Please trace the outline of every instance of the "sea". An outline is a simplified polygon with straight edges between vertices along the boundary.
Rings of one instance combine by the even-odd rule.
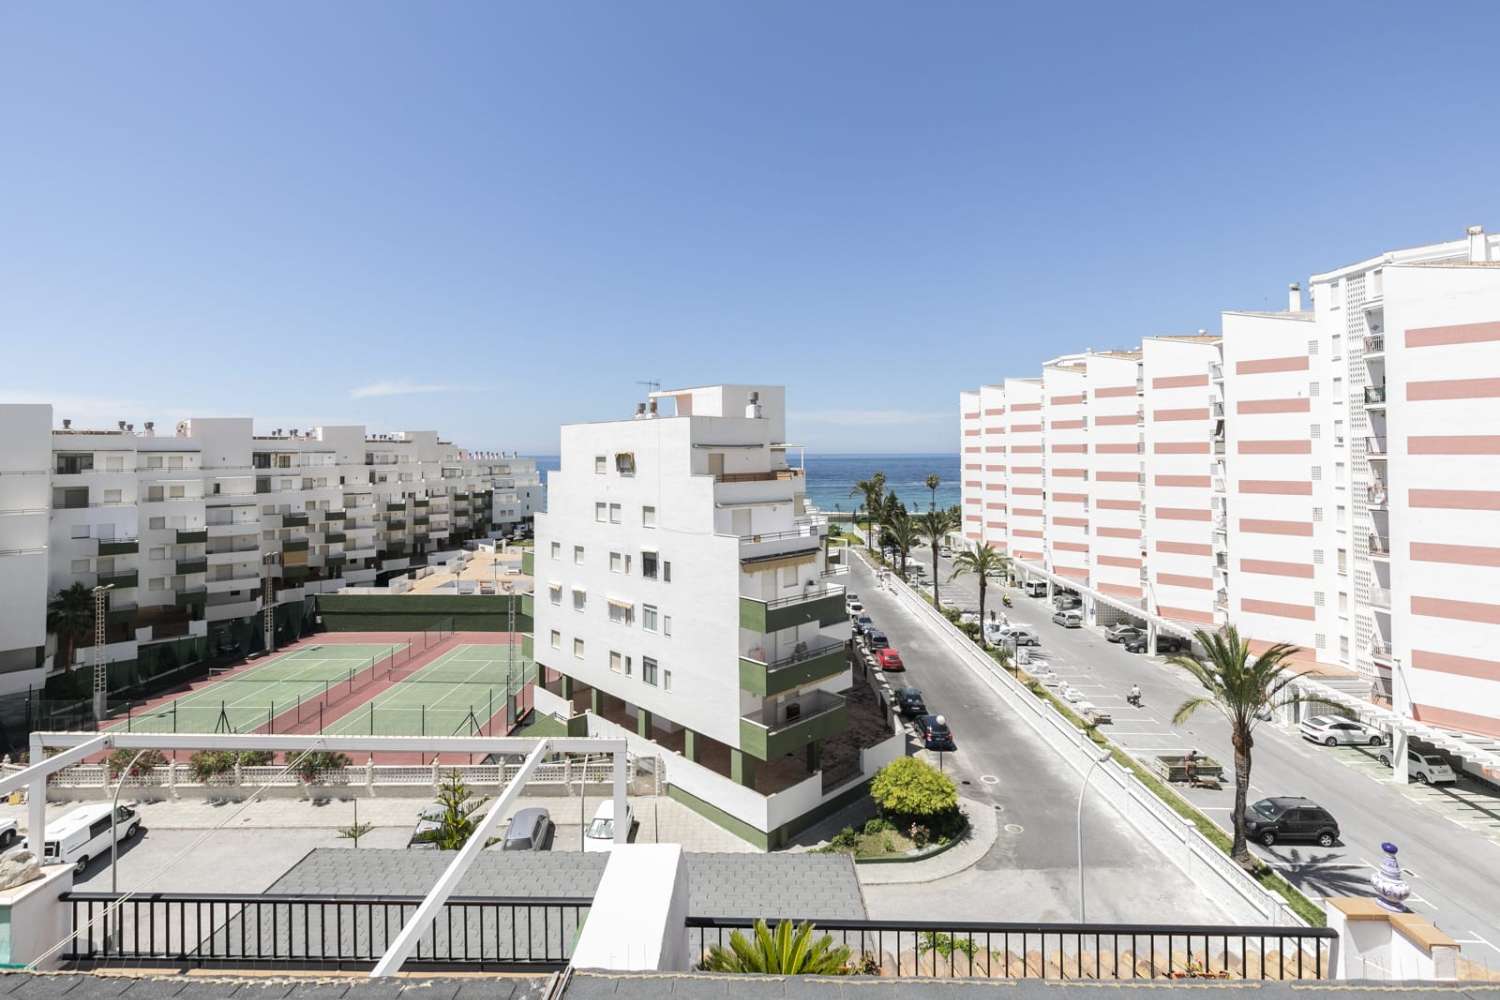
[[[941,478],[935,499],[941,508],[960,504],[961,459],[958,453],[906,454],[823,454],[809,453],[805,456],[808,501],[825,512],[849,512],[860,506],[862,496],[850,494],[855,484],[879,472],[885,472],[888,490],[894,490],[910,511],[918,512],[928,510],[933,496],[926,486],[927,475],[935,473]],[[545,472],[559,468],[558,456],[533,456],[545,485]]]

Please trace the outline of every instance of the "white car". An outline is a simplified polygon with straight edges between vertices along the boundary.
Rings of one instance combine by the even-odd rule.
[[[1328,746],[1345,745],[1360,745],[1379,746],[1385,742],[1380,731],[1364,723],[1342,716],[1327,715],[1312,717],[1303,721],[1300,727],[1303,738]]]
[[[1040,640],[1036,633],[1028,629],[1016,626],[1005,626],[997,631],[997,638],[991,641],[1001,642],[1012,638],[1018,647],[1040,647]]]
[[[614,799],[606,799],[600,803],[585,832],[584,843],[584,852],[611,852],[614,842]],[[627,802],[625,818],[627,841],[633,824],[633,811]]]
[[[846,602],[846,610],[852,619],[865,611],[864,606],[861,601],[854,599]]]
[[[8,849],[16,842],[19,836],[18,831],[18,822],[14,819],[0,819],[0,850]]]
[[[1443,757],[1433,754],[1408,751],[1408,776],[1422,783],[1443,784],[1457,782],[1456,774]],[[1387,751],[1382,751],[1378,758],[1382,765],[1391,766],[1391,754]]]

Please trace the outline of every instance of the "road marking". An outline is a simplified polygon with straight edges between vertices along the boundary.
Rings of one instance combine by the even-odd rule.
[[[1010,824],[1005,824],[1004,828],[1008,833],[1017,834],[1021,833],[1025,830],[1021,825],[1012,823]]]
[[[999,783],[1000,779],[998,776],[990,774],[985,774],[980,776],[980,781],[987,785],[994,785]]]
[[[1472,940],[1468,939],[1459,941],[1459,943],[1477,943],[1485,945],[1493,950],[1500,951],[1500,948],[1483,937],[1477,931],[1471,930],[1470,933],[1473,937]]]

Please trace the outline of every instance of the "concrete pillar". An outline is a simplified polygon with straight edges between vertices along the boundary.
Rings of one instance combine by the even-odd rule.
[[[1147,645],[1146,654],[1150,656],[1157,656],[1157,642],[1158,630],[1155,622],[1148,619],[1147,624],[1147,637],[1148,641]]]
[[[603,717],[604,711],[604,692],[597,688],[593,688],[590,692],[590,709],[596,715]]]
[[[560,697],[565,700],[569,700],[573,697],[574,689],[574,683],[572,678],[565,674],[560,674]]]
[[[806,763],[809,773],[816,772],[821,765],[822,748],[821,741],[814,741],[806,746]]]
[[[637,708],[637,734],[645,739],[651,739],[653,731],[653,721],[651,713],[643,708]]]
[[[733,781],[745,787],[754,789],[755,785],[757,761],[739,749],[731,748],[731,777]]]
[[[684,743],[683,756],[689,761],[697,763],[699,756],[699,737],[697,733],[690,729],[684,729]]]
[[[616,844],[609,855],[607,865],[593,896],[590,913],[575,946],[572,960],[575,968],[627,971],[688,971],[693,964],[686,924],[688,912],[688,875],[680,844]]]
[[[1393,783],[1400,785],[1406,784],[1409,779],[1408,756],[1408,735],[1402,728],[1395,728],[1391,734],[1391,744],[1390,749],[1393,773],[1392,778]]]
[[[46,824],[46,777],[39,777],[27,786],[28,820],[28,838],[27,847],[40,859],[43,855],[44,835]],[[31,764],[43,761],[47,756],[40,736],[36,733],[32,733],[30,739],[30,755],[28,759]]]

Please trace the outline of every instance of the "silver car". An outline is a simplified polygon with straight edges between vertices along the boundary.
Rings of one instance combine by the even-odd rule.
[[[1444,784],[1457,782],[1456,774],[1443,757],[1430,753],[1420,753],[1416,751],[1408,751],[1408,777],[1425,784]],[[1392,758],[1389,750],[1380,753],[1378,758],[1381,764],[1390,767]]]
[[[1352,718],[1333,715],[1311,717],[1301,722],[1300,731],[1304,738],[1330,747],[1338,745],[1359,745],[1380,746],[1385,741],[1381,732],[1373,727]]]

